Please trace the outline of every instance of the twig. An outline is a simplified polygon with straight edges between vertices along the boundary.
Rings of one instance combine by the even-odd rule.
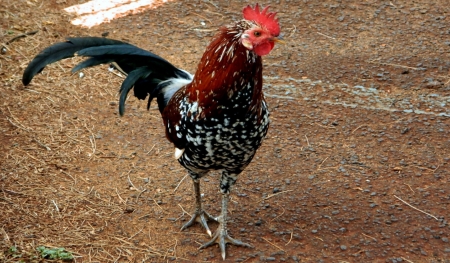
[[[289,96],[285,96],[270,94],[265,92],[264,95],[267,97],[275,98],[280,99],[284,99],[293,100],[296,98]]]
[[[404,203],[412,208],[425,214],[439,221],[440,220],[436,217],[413,206],[400,198],[395,195],[393,196],[398,199]]]
[[[317,170],[321,170],[320,169],[322,165],[328,158],[327,156],[321,163],[318,168]]]
[[[57,212],[60,212],[59,208],[57,204],[54,200],[51,200],[55,207]]]
[[[155,143],[150,150],[146,153],[147,155],[153,150],[156,145]]]
[[[86,129],[91,135],[90,137],[89,135],[90,144],[91,142],[92,152],[92,156],[95,157],[96,149],[96,145],[95,136],[91,129],[88,128],[86,123],[84,123],[84,126]]]
[[[368,63],[384,65],[386,65],[398,67],[409,69],[416,70],[421,70],[422,68],[413,67],[401,65],[397,64],[381,62],[369,61],[368,62]]]
[[[437,170],[438,170],[440,166],[439,164],[436,169],[433,170],[433,175],[436,171]]]
[[[284,245],[286,246],[292,241],[293,235],[293,231],[292,229],[289,241]]]
[[[296,33],[297,29],[295,25],[292,26],[294,26],[293,31],[292,29],[290,36],[289,34],[289,38],[293,38],[291,37]]]
[[[26,195],[22,193],[21,193],[6,189],[2,188],[1,190],[0,188],[0,192],[5,192],[10,194],[19,195]]]
[[[139,233],[143,231],[144,227],[143,228],[127,239],[129,240],[133,238],[139,234]]]
[[[27,152],[25,152],[28,156],[37,161],[45,165],[46,163],[43,161],[33,156]]]
[[[306,135],[304,135],[306,139],[307,143],[309,147],[311,146],[308,139]]]
[[[174,194],[176,191],[184,180],[189,174],[186,174],[180,181],[176,187],[173,191]]]
[[[202,32],[208,32],[217,31],[214,29],[202,29],[192,28],[187,29],[190,30]]]
[[[223,19],[224,15],[217,12],[215,12],[208,10],[203,10],[206,12],[221,16]],[[217,8],[217,6],[215,4],[211,3],[213,5]]]
[[[162,207],[153,199],[152,200],[161,210],[162,211],[163,211]]]
[[[415,192],[409,184],[403,183],[408,186],[413,193],[415,193]]]
[[[215,8],[219,8],[218,5],[213,2],[209,1],[204,1],[211,5],[215,7]],[[218,14],[222,16],[223,18],[223,14],[221,14],[209,11],[209,10],[204,10],[207,11],[208,11],[212,13]]]
[[[4,240],[9,241],[10,239],[5,229],[2,227],[1,229],[4,234],[4,238],[5,236]]]
[[[139,191],[137,187],[135,187],[131,180],[129,176],[129,172],[127,176],[129,184],[136,190]],[[131,173],[131,170],[130,171]]]
[[[182,215],[181,215],[177,218],[174,220],[172,221],[176,222],[177,221],[184,216],[185,212],[183,211]]]
[[[323,34],[324,33],[317,32],[318,34],[331,39],[335,40],[336,38]]]
[[[6,117],[7,120],[14,126],[25,131],[30,132],[30,130],[25,129],[27,128],[22,127],[17,124],[14,123],[10,118]]]
[[[45,93],[61,99],[63,100],[67,100],[67,98],[65,98],[54,93],[43,90],[40,90],[32,89],[28,87],[27,87],[23,89],[25,91],[39,94],[41,93]]]
[[[424,170],[435,171],[432,169],[427,167],[415,165],[411,165],[414,167],[418,168],[422,170]]]
[[[193,216],[185,210],[184,209],[179,203],[178,206],[180,206],[181,210],[182,208],[183,213],[185,213],[189,215],[189,216]]]
[[[401,257],[402,259],[408,262],[413,263],[414,263],[414,262],[403,257]]]
[[[36,31],[27,32],[16,36],[9,40],[3,44],[1,45],[5,48],[7,48],[6,45],[8,45],[15,41],[19,39],[27,36],[36,34],[38,31],[39,30],[34,30]]]
[[[77,182],[73,176],[66,172],[61,169],[60,171],[64,174],[70,177],[75,183],[76,185]]]
[[[318,169],[319,170],[334,169],[336,169],[342,166],[342,167],[346,167],[357,168],[361,169],[368,168],[364,166],[348,165],[337,165],[339,166],[334,166],[326,167]]]
[[[120,195],[117,189],[118,188],[115,188],[117,195],[118,196],[122,203],[126,204],[126,202]]]
[[[262,239],[263,239],[270,244],[275,247],[282,251],[286,251],[285,250],[278,246],[266,239],[267,238],[262,237]]]
[[[40,145],[40,146],[44,147],[47,151],[51,151],[51,148],[41,142],[35,138],[32,139]]]
[[[115,258],[114,262],[119,262],[119,260],[122,256],[122,251],[121,250],[117,250],[119,251],[119,256],[116,258]]]
[[[327,126],[316,123],[312,123],[314,124],[321,127],[329,129],[332,128],[332,129],[336,129],[336,127],[332,126]]]
[[[360,233],[363,235],[374,240],[375,241],[377,241],[377,239],[368,235],[367,235],[363,233]]]
[[[284,207],[278,206],[281,207],[283,209],[282,213],[271,220],[268,222],[271,222],[283,215],[285,212],[285,211]]]
[[[33,130],[29,128],[24,125],[18,121],[18,119],[14,116],[8,106],[7,108],[11,116],[15,121],[17,124],[21,126],[22,127],[20,127],[15,124],[7,117],[7,118],[11,124],[12,124],[17,127],[29,132],[30,132]]]
[[[136,203],[137,203],[139,198],[141,194],[147,191],[147,189],[142,190],[137,196],[136,199]]]
[[[193,14],[202,18],[206,20],[210,23],[211,23],[213,22],[209,19],[199,14],[195,13],[193,13]]]
[[[357,130],[362,127],[367,126],[369,126],[367,124],[363,124],[361,125],[356,128],[351,132],[352,134]]]
[[[122,77],[120,78],[124,78],[126,77],[123,77],[128,75],[116,62],[112,62],[110,66],[110,69],[113,69],[113,70],[109,70],[109,71],[117,76]],[[124,76],[121,75],[115,72],[114,73],[114,68],[116,70],[120,72],[120,73],[124,75]]]
[[[127,244],[131,246],[135,245],[134,244],[127,241],[123,239],[118,237],[112,236],[112,238],[114,238]]]
[[[266,200],[277,195],[284,193],[294,191],[292,190],[285,190],[287,191],[282,191],[268,196],[260,200],[259,202]]]

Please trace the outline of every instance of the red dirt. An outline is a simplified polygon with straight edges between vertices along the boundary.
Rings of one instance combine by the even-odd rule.
[[[448,16],[450,11],[447,1],[391,1],[305,1],[272,2],[272,9],[278,11],[286,42],[264,58],[266,79],[265,86],[272,121],[268,136],[250,166],[244,171],[232,192],[229,224],[232,235],[252,244],[254,249],[228,246],[227,262],[450,262],[450,228],[448,223],[450,139],[449,135],[450,69]],[[184,69],[194,72],[203,50],[218,27],[240,18],[244,2],[212,1],[175,1],[141,14],[126,17],[89,29],[73,26],[64,8],[79,2],[74,0],[47,2],[5,0],[0,3],[0,44],[22,33],[39,30],[37,34],[25,37],[8,44],[6,53],[0,55],[0,128],[0,207],[0,262],[32,261],[37,246],[62,247],[74,254],[77,262],[203,262],[220,262],[219,247],[198,250],[199,245],[209,239],[198,225],[180,233],[180,228],[193,207],[194,198],[190,178],[183,179],[187,172],[173,159],[173,147],[166,141],[160,117],[155,106],[147,113],[145,103],[130,97],[124,118],[117,114],[117,92],[122,79],[107,71],[107,66],[85,70],[83,79],[68,72],[78,59],[65,61],[49,66],[26,88],[21,83],[21,75],[28,62],[43,48],[68,36],[98,36],[109,31],[109,38],[124,40],[156,53]],[[219,213],[218,172],[202,180],[205,207],[215,215]],[[21,255],[8,252],[11,246],[16,246]]]

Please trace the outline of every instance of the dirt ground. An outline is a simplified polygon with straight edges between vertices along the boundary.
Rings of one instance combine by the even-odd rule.
[[[450,262],[450,228],[449,224],[450,194],[450,7],[447,0],[339,1],[294,1],[280,0],[271,3],[272,9],[277,11],[286,42],[264,58],[265,91],[272,115],[270,132],[252,163],[241,175],[232,193],[229,223],[232,235],[252,244],[254,248],[227,246],[228,262]],[[84,70],[84,78],[70,74],[70,68],[79,60],[71,59],[49,66],[26,88],[21,83],[21,74],[28,63],[43,48],[68,36],[100,36],[108,31],[108,37],[127,41],[157,54],[193,73],[207,44],[218,27],[241,18],[241,9],[248,1],[175,1],[137,15],[128,16],[90,29],[73,26],[64,8],[84,1],[1,0],[0,5],[0,44],[7,46],[0,55],[0,262],[36,261],[37,246],[63,247],[75,256],[75,262],[220,262],[220,252],[217,246],[199,250],[200,244],[210,239],[198,224],[180,233],[180,227],[188,218],[194,202],[192,184],[185,171],[172,156],[173,148],[165,139],[162,123],[156,107],[146,110],[146,103],[130,97],[124,118],[118,116],[117,93],[122,79],[107,70],[107,66]],[[202,180],[205,207],[213,214],[219,214],[218,172]],[[36,30],[37,33],[6,43],[18,35]],[[8,250],[14,246],[18,251],[14,253]]]

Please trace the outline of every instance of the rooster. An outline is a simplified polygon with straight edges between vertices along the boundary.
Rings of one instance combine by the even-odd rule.
[[[201,246],[202,249],[218,242],[222,258],[226,259],[226,243],[248,247],[252,246],[230,236],[227,226],[227,213],[230,191],[238,176],[251,161],[267,132],[269,125],[269,114],[262,90],[262,56],[269,54],[274,47],[275,43],[279,41],[280,28],[276,14],[268,11],[268,6],[261,10],[257,3],[254,8],[249,5],[243,9],[243,19],[231,25],[222,27],[215,36],[203,55],[194,75],[177,68],[164,59],[152,53],[121,41],[95,37],[84,37],[70,38],[65,42],[58,43],[46,48],[32,60],[24,72],[22,81],[24,85],[28,85],[36,74],[42,71],[46,65],[76,55],[88,58],[73,68],[73,72],[100,64],[111,63],[127,75],[120,88],[119,109],[120,116],[124,114],[126,97],[132,88],[136,97],[143,100],[149,96],[147,110],[155,97],[165,126],[166,137],[175,147],[175,157],[182,166],[186,168],[193,181],[196,202],[193,217],[181,227],[182,231],[197,222],[203,226],[212,239]],[[213,217],[203,209],[200,191],[200,178],[207,175],[210,170],[221,170],[220,189],[222,196],[222,205],[221,214],[217,217]],[[217,221],[220,225],[213,235],[206,222],[210,220]]]

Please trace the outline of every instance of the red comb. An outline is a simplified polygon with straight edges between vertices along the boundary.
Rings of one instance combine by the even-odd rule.
[[[267,11],[270,6],[267,6],[260,12],[258,3],[256,4],[254,9],[249,5],[243,9],[243,13],[244,19],[252,21],[254,21],[260,25],[263,26],[269,30],[274,36],[278,36],[280,32],[280,28],[278,23],[278,19],[275,18],[276,12],[270,12],[268,13]]]

